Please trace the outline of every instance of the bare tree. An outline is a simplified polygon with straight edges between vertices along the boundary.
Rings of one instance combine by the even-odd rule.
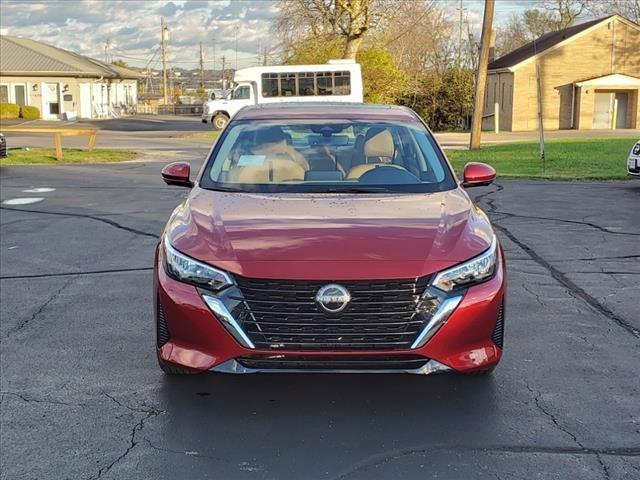
[[[498,55],[502,55],[548,33],[566,28],[572,25],[581,17],[590,12],[591,0],[545,0],[540,4],[542,8],[528,9],[521,13],[512,15],[506,25],[497,29],[496,48]]]
[[[280,0],[279,4],[280,14],[275,26],[276,31],[282,38],[286,49],[302,38],[306,38],[310,36],[337,36],[344,39],[344,49],[343,58],[355,59],[357,53],[368,31],[375,25],[377,20],[381,15],[383,9],[379,8],[384,2],[376,0]]]
[[[594,15],[602,16],[614,14],[617,14],[626,18],[640,25],[640,0],[608,0],[605,2],[592,0],[590,7]]]

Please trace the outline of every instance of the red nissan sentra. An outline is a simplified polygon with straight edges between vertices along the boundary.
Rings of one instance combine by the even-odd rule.
[[[166,183],[192,188],[188,197],[172,214],[162,234],[156,253],[154,286],[158,361],[163,371],[172,375],[210,371],[237,373],[270,372],[398,372],[428,374],[443,372],[488,373],[499,363],[503,345],[505,266],[502,250],[486,214],[473,204],[464,188],[492,183],[496,172],[489,166],[475,162],[465,166],[463,182],[459,182],[430,131],[414,112],[404,107],[360,104],[297,104],[256,105],[242,109],[224,129],[195,180],[191,181],[189,163],[178,162],[166,166],[161,173]]]

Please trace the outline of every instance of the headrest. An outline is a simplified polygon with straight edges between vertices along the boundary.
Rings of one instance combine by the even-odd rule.
[[[364,153],[365,157],[384,157],[393,158],[395,150],[392,136],[388,129],[384,129],[370,136],[367,131],[367,139],[364,144]]]
[[[287,137],[280,127],[276,126],[267,126],[269,127],[260,128],[256,130],[255,141],[255,145],[258,147],[262,145],[276,143],[280,142],[287,139]]]

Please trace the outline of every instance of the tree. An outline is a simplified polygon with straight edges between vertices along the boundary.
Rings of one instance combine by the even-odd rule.
[[[590,0],[544,0],[541,9],[535,8],[526,10],[520,14],[513,14],[504,27],[496,29],[496,53],[500,56],[505,54],[548,33],[566,28],[574,24],[577,19],[587,12],[590,4]]]
[[[274,29],[283,40],[285,49],[289,50],[295,43],[310,36],[321,37],[340,37],[343,42],[343,50],[339,56],[348,59],[355,59],[359,49],[367,33],[375,23],[376,16],[374,3],[382,5],[383,0],[280,0],[278,4],[280,13]]]
[[[617,14],[626,18],[640,25],[640,0],[609,0],[606,2],[600,2],[594,1],[591,6],[591,9],[594,15],[601,16]]]
[[[398,68],[390,51],[384,46],[373,44],[364,46],[360,51],[358,59],[362,69],[365,101],[377,103],[394,103],[406,89],[406,74]],[[287,63],[292,64],[322,64],[339,55],[343,48],[343,39],[337,36],[332,37],[312,37],[300,41],[293,47]]]
[[[129,66],[127,62],[121,59],[118,59],[114,61],[111,64],[119,67],[128,68]]]

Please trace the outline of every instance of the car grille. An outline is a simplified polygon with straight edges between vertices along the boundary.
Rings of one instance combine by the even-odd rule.
[[[231,312],[257,348],[281,350],[371,350],[382,349],[389,350],[409,348],[424,325],[424,317],[415,314],[416,305],[428,282],[428,277],[406,280],[372,281],[351,281],[339,282],[351,293],[351,300],[344,310],[336,314],[329,314],[318,307],[314,297],[320,288],[330,282],[314,281],[265,280],[236,277],[237,283],[246,302],[241,303]]]
[[[495,326],[492,335],[492,340],[498,347],[503,348],[504,330],[504,299],[500,306]]]
[[[166,323],[165,314],[160,300],[158,297],[157,304],[157,308],[156,313],[157,317],[156,321],[157,335],[157,347],[159,348],[166,344],[170,338],[169,332]]]
[[[426,364],[430,359],[416,355],[376,356],[333,355],[329,356],[291,356],[276,355],[272,356],[257,356],[243,357],[236,359],[240,364],[248,368],[267,370],[369,370],[415,370]]]

